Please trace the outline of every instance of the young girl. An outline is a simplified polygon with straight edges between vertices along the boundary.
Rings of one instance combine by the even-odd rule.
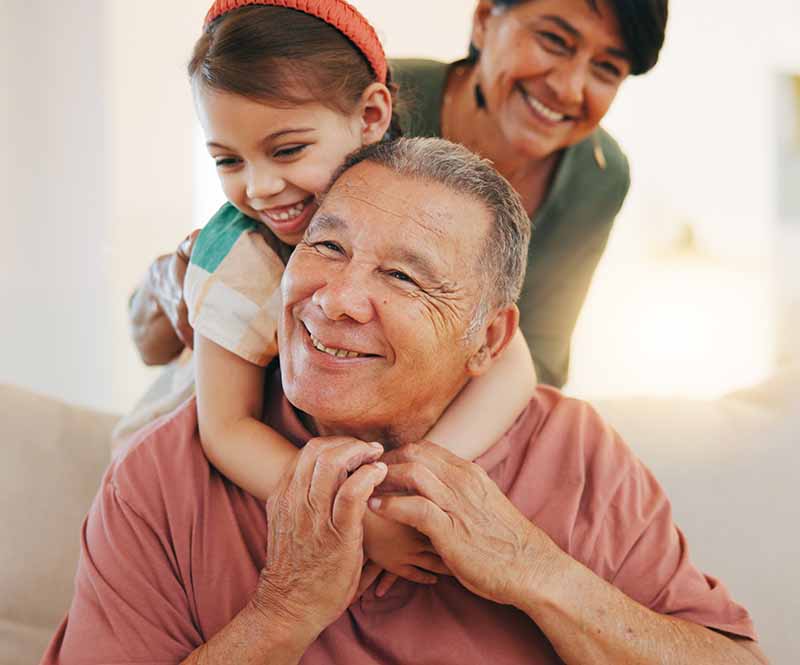
[[[277,355],[276,328],[279,311],[279,283],[285,262],[316,210],[315,195],[324,190],[333,173],[349,152],[399,130],[393,122],[393,103],[387,62],[376,34],[366,20],[344,0],[216,0],[206,19],[206,29],[196,46],[189,70],[199,116],[228,201],[199,235],[186,277],[185,295],[195,333],[195,369],[200,435],[207,457],[226,477],[265,501],[298,449],[261,421],[265,366]],[[467,459],[474,459],[500,437],[530,398],[535,377],[528,350],[520,334],[491,372],[468,385],[427,437]],[[428,545],[417,533],[368,513],[365,525],[366,556],[387,571],[377,590],[382,596],[398,575],[424,584],[436,581],[431,572],[446,572]]]

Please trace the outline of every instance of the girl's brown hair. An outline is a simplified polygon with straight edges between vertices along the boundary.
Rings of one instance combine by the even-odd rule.
[[[313,102],[318,102],[341,113],[351,113],[365,89],[377,79],[367,60],[357,47],[340,31],[318,18],[296,10],[275,6],[248,6],[227,13],[209,25],[196,44],[187,70],[193,82],[217,90],[243,96],[258,102],[287,107]],[[401,135],[399,122],[394,111],[388,135],[393,139]],[[398,89],[389,76],[386,82],[395,102]]]

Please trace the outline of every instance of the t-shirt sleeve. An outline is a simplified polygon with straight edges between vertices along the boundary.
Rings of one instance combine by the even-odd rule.
[[[158,665],[179,663],[203,642],[196,625],[172,553],[172,547],[117,492],[109,474],[105,479],[84,523],[81,535],[81,550],[72,604],[42,661],[43,665],[120,665],[129,663]]]
[[[750,616],[746,609],[734,601],[726,587],[718,580],[701,572],[690,560],[686,538],[673,521],[671,506],[665,493],[650,471],[634,457],[614,433],[617,445],[626,450],[614,454],[598,453],[598,457],[616,457],[616,463],[628,470],[618,475],[619,480],[604,500],[598,500],[599,522],[591,542],[591,550],[586,553],[589,566],[630,597],[653,611],[685,620],[717,630],[755,640],[757,636]]]
[[[189,322],[198,333],[249,362],[264,367],[277,355],[277,325],[280,309],[280,281],[284,267],[282,260],[264,238],[259,223],[241,214],[231,204],[226,204],[204,228],[198,237],[185,278],[184,294],[189,314]]]

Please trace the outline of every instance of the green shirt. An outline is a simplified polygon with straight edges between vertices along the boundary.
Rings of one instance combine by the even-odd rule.
[[[566,382],[569,367],[570,343],[576,322],[597,265],[606,245],[613,222],[626,196],[630,182],[628,162],[620,147],[608,133],[598,127],[593,136],[565,150],[556,171],[550,190],[532,218],[533,233],[528,255],[528,266],[522,293],[519,301],[520,327],[530,347],[540,382],[560,387]],[[399,112],[405,136],[441,136],[440,114],[449,64],[428,60],[393,60],[392,66],[393,77],[400,87],[401,108]],[[606,162],[604,169],[595,156],[595,141],[599,144]]]

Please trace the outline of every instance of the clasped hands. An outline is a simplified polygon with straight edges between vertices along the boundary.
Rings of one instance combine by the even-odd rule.
[[[410,561],[392,572],[423,582],[431,582],[431,573],[453,574],[468,590],[493,602],[523,606],[530,588],[541,581],[544,569],[557,548],[548,537],[523,516],[479,466],[463,460],[435,444],[424,441],[384,453],[382,446],[348,437],[314,438],[305,446],[267,503],[268,523],[268,548],[266,562],[252,603],[275,619],[283,618],[297,639],[308,645],[339,616],[376,577],[376,566],[387,567],[384,561],[365,566],[365,535],[371,520],[392,520],[401,538],[411,536]]]

